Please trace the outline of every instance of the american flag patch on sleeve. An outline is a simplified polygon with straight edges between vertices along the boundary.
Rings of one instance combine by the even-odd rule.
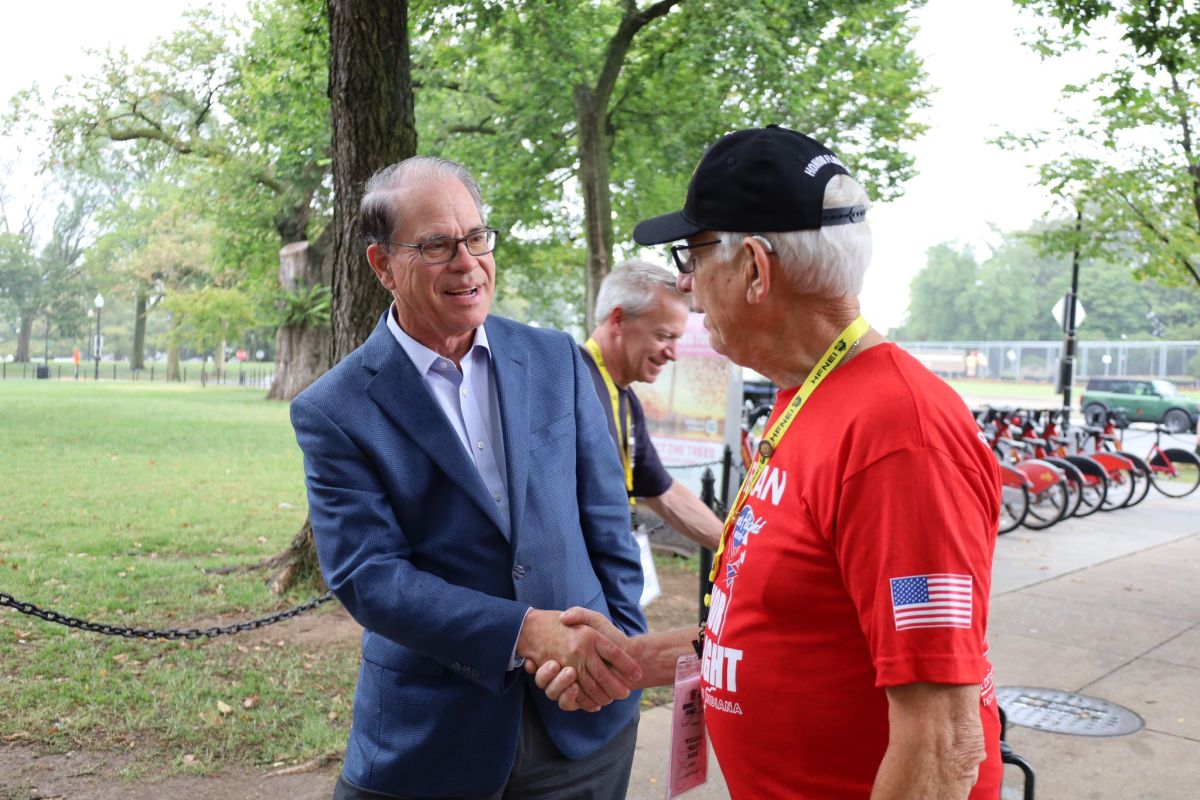
[[[897,631],[911,628],[948,627],[970,628],[972,621],[972,579],[971,575],[947,574],[931,574],[890,579],[894,620]]]

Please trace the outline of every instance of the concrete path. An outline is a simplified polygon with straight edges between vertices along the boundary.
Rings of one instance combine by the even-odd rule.
[[[1014,750],[1034,764],[1040,800],[1194,800],[1200,797],[1200,491],[1184,499],[1166,499],[1153,490],[1141,506],[1064,522],[1044,532],[1019,529],[997,541],[988,641],[998,686],[1045,687],[1089,695],[1126,707],[1146,720],[1143,730],[1123,737],[1095,738],[1054,734],[1010,725],[1007,738]],[[635,800],[664,799],[670,708],[658,708],[643,714],[629,796]],[[692,800],[712,800],[729,797],[715,761],[710,757],[710,784],[684,796]],[[1004,798],[1019,798],[1020,773],[1008,767]]]

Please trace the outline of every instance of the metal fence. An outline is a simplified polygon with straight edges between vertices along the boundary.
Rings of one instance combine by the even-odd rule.
[[[901,342],[897,343],[935,372],[946,377],[972,377],[1011,380],[1054,382],[1058,362],[1062,355],[1063,341],[945,341]],[[1200,341],[1078,341],[1075,363],[1075,377],[1139,375],[1165,378],[1185,387],[1200,387]]]
[[[0,380],[49,379],[64,381],[129,381],[168,382],[168,372],[165,364],[152,364],[143,369],[133,370],[124,362],[102,362],[97,370],[94,362],[81,362],[78,366],[71,362],[53,361],[49,363],[0,361]],[[266,389],[270,388],[274,374],[274,366],[270,364],[235,364],[219,372],[212,368],[204,369],[199,364],[181,363],[179,380],[173,382],[224,385],[235,385]]]

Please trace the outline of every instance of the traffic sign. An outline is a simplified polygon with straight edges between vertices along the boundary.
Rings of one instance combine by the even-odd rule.
[[[1051,311],[1054,318],[1061,328],[1066,329],[1065,313],[1067,299],[1068,295],[1065,295],[1056,302]],[[1085,310],[1078,296],[1075,300],[1075,323],[1076,327],[1081,325],[1086,316]]]

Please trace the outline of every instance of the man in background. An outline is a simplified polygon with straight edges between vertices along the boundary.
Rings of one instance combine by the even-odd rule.
[[[653,383],[667,364],[676,360],[676,347],[685,330],[689,313],[688,299],[676,288],[673,274],[649,262],[633,259],[620,264],[603,280],[597,297],[596,317],[599,322],[582,349],[624,471],[625,487],[632,506],[638,499],[676,531],[705,548],[716,549],[722,526],[714,514],[695,494],[668,475],[646,428],[644,410],[630,386],[634,381]]]

